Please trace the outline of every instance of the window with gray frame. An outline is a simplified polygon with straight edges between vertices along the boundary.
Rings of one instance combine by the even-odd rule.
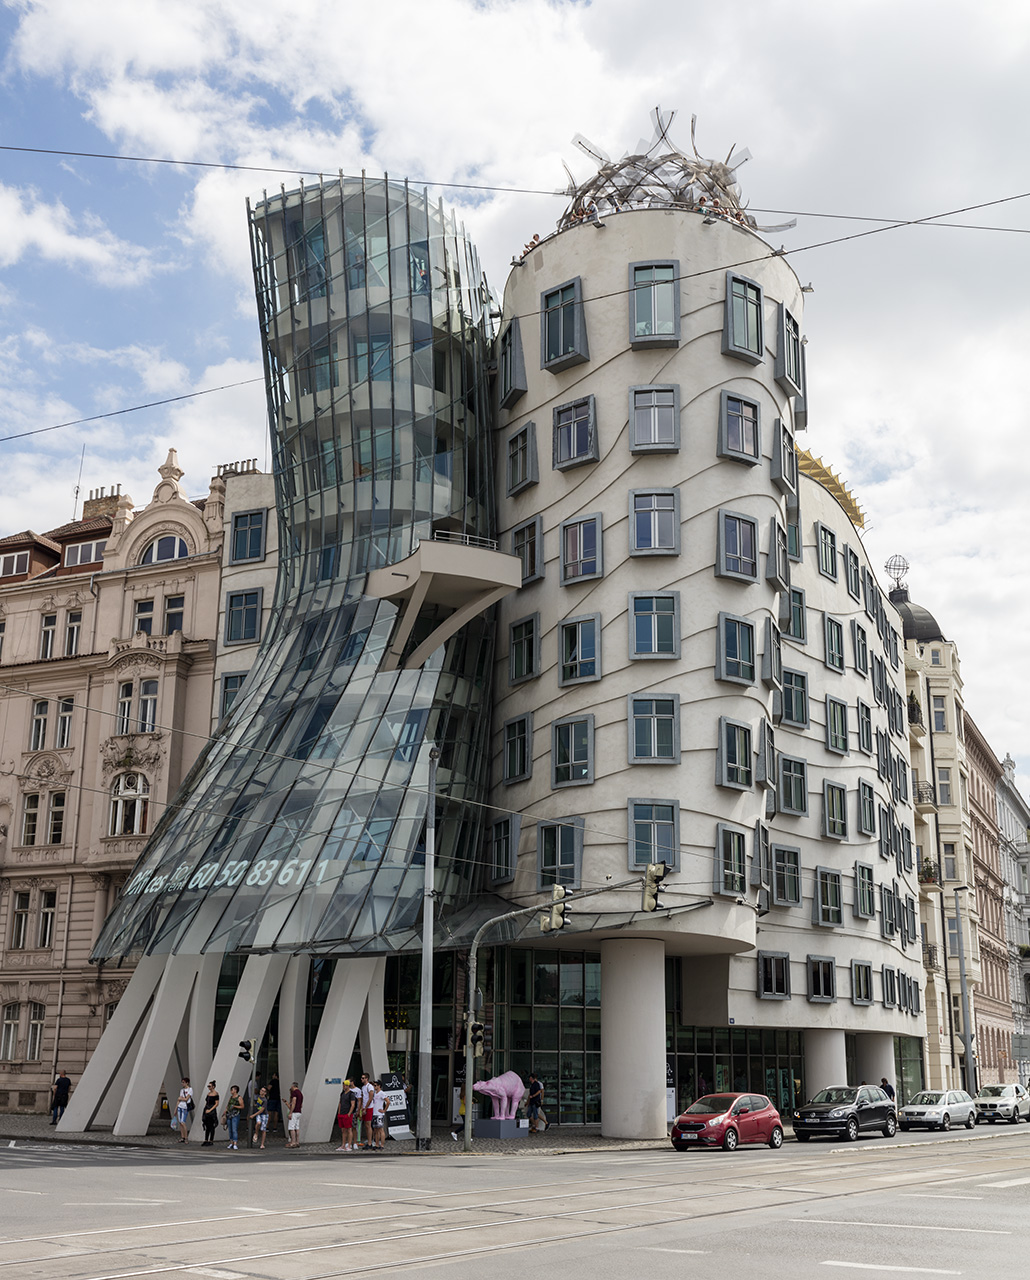
[[[855,863],[855,889],[854,912],[855,916],[862,919],[875,919],[875,906],[874,870],[871,864]]]
[[[265,552],[266,509],[259,509],[234,513],[232,517],[231,544],[231,562],[236,563],[258,561],[264,558]]]
[[[559,625],[559,658],[560,662],[559,685],[563,686],[600,679],[601,672],[600,649],[601,627],[601,614],[593,614],[566,620]]]
[[[774,517],[770,523],[770,536],[765,578],[780,591],[789,591],[790,573],[787,545],[787,535],[785,527]]]
[[[716,679],[745,684],[754,684],[756,670],[755,624],[745,618],[722,612],[718,617],[718,629],[716,671]]]
[[[768,615],[763,626],[765,631],[762,664],[762,680],[769,687],[777,690],[781,688],[783,674],[781,636],[779,627],[775,619]]]
[[[498,347],[499,404],[502,409],[509,409],[526,391],[528,386],[518,318],[513,318],[502,332]]]
[[[757,401],[723,390],[721,394],[717,455],[755,465],[761,460],[760,408]]]
[[[529,422],[508,438],[507,469],[507,495],[511,497],[539,481],[535,423]]]
[[[789,591],[789,616],[787,630],[788,637],[802,643],[807,643],[807,621],[806,598],[804,589],[791,587]]]
[[[778,346],[775,364],[775,377],[780,386],[789,394],[801,395],[802,391],[802,352],[801,337],[798,321],[781,302],[778,306]]]
[[[673,452],[678,450],[680,443],[679,420],[679,385],[661,385],[635,386],[630,388],[629,418],[630,426],[630,452]]]
[[[717,754],[717,771],[716,780],[718,785],[739,789],[751,789],[754,779],[754,767],[752,745],[752,730],[749,725],[720,716],[719,723],[719,740]]]
[[[757,282],[728,271],[726,279],[726,297],[722,349],[723,353],[756,364],[762,361],[764,353],[763,316],[763,295],[761,286]]]
[[[668,868],[675,868],[678,864],[679,834],[679,803],[673,800],[646,799],[629,799],[628,806],[630,837],[629,868],[633,870],[645,867],[650,863],[665,862]]]
[[[243,686],[247,673],[242,672],[224,674],[221,678],[220,705],[220,716],[224,717],[228,712],[235,702]]]
[[[836,537],[835,532],[821,523],[816,522],[817,559],[819,571],[822,575],[836,581],[838,576]]]
[[[225,644],[252,643],[260,638],[262,589],[254,589],[228,593],[226,603]]]
[[[770,722],[764,718],[759,723],[758,745],[755,774],[755,782],[772,792],[777,789],[777,756],[775,748],[775,732]]]
[[[679,265],[676,261],[631,263],[629,267],[630,343],[631,348],[673,347],[678,345],[680,336]]]
[[[759,998],[771,1000],[789,1000],[791,995],[790,984],[790,962],[788,953],[778,952],[759,951],[757,955],[758,986],[757,993]]]
[[[807,763],[804,759],[780,754],[779,760],[780,780],[780,801],[779,806],[781,813],[797,816],[808,814],[808,796]]]
[[[532,723],[531,714],[510,718],[502,727],[503,749],[503,782],[510,783],[526,780],[531,776],[532,764]]]
[[[869,1005],[873,1003],[872,964],[865,962],[853,961],[851,966],[852,986],[852,1003],[858,1005]]]
[[[603,568],[602,518],[599,513],[563,522],[560,528],[561,562],[561,584],[565,585],[602,576]]]
[[[541,367],[552,372],[558,372],[583,362],[589,358],[580,278],[576,278],[541,294]]]
[[[848,829],[847,823],[846,788],[840,784],[824,781],[823,810],[823,833],[828,837],[836,839],[847,839]]]
[[[781,723],[795,727],[806,728],[809,723],[808,700],[808,682],[806,673],[785,668],[783,675],[782,708]]]
[[[520,827],[520,815],[508,815],[493,823],[491,831],[491,879],[493,883],[509,882],[514,878],[517,861]]]
[[[552,788],[591,784],[594,780],[593,746],[594,732],[594,715],[586,715],[559,720],[552,723]]]
[[[807,959],[808,979],[808,1000],[812,1002],[830,1003],[836,1001],[835,960],[831,957],[809,955]]]
[[[824,660],[827,667],[842,674],[845,669],[844,640],[843,627],[840,621],[827,614],[824,617],[824,635],[825,651]]]
[[[834,927],[841,925],[843,921],[842,878],[841,873],[831,868],[819,866],[815,870],[815,877],[813,903],[813,924],[821,926]]]
[[[631,593],[629,598],[630,654],[631,658],[678,658],[680,651],[679,592],[660,594]]]
[[[746,834],[744,830],[721,823],[717,825],[714,889],[716,893],[737,896],[745,893],[747,880],[746,871],[747,867]]]
[[[679,491],[675,489],[646,491],[634,490],[629,492],[629,511],[631,536],[630,555],[662,555],[679,554],[680,547]]]
[[[800,848],[773,844],[772,849],[773,871],[773,901],[776,906],[799,906],[801,901],[800,860]]]
[[[854,658],[854,667],[857,672],[864,676],[868,674],[869,664],[868,639],[865,629],[857,621],[852,620],[850,625],[851,629]]]
[[[522,566],[522,585],[541,579],[544,575],[544,557],[542,517],[538,515],[512,529],[511,553],[520,559]]]
[[[826,701],[826,746],[829,751],[840,754],[848,754],[849,750],[848,719],[848,711],[847,704],[842,700],[827,696]]]
[[[857,828],[860,833],[872,836],[876,836],[876,810],[874,787],[860,779],[858,789],[858,819]]]
[[[509,680],[512,685],[540,675],[540,616],[538,613],[509,624]]]
[[[556,470],[567,470],[591,462],[596,462],[599,458],[594,396],[587,397],[553,408],[552,467]]]
[[[572,817],[559,822],[539,822],[537,828],[538,872],[538,888],[542,890],[557,884],[570,888],[578,887],[580,881],[583,843],[584,823],[582,817]]]
[[[718,530],[716,575],[752,582],[757,580],[757,523],[753,518],[731,511],[719,511],[718,516]]]
[[[861,585],[860,564],[857,552],[846,544],[842,547],[845,565],[845,577],[848,593],[858,602],[861,598]]]
[[[776,418],[774,424],[774,444],[771,462],[771,478],[780,490],[790,497],[797,493],[798,471],[797,452],[794,438],[787,423],[782,418]]]
[[[799,563],[803,561],[803,547],[800,524],[800,514],[795,500],[793,508],[788,510],[787,525],[788,547],[788,555],[791,561]]]
[[[897,993],[896,970],[888,966],[882,966],[882,989],[883,997],[882,1002],[885,1007],[892,1008],[897,1006]]]
[[[882,859],[890,859],[892,855],[892,847],[893,815],[888,807],[881,805],[878,808],[878,833],[879,853]]]
[[[677,763],[680,755],[679,728],[679,695],[651,694],[630,694],[628,700],[629,742],[630,763]]]
[[[858,725],[858,737],[860,750],[867,754],[872,754],[873,748],[872,735],[871,708],[861,700],[858,700],[856,706]]]

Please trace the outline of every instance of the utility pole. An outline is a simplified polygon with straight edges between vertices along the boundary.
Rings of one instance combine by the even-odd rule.
[[[437,769],[440,753],[434,746],[429,753],[428,799],[426,822],[422,933],[419,1042],[419,1064],[416,1133],[416,1150],[427,1151],[431,1149],[431,1074],[434,918],[435,888],[436,798]]]

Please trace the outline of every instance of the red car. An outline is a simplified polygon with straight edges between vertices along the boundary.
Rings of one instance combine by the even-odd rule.
[[[783,1129],[779,1112],[765,1095],[733,1092],[705,1095],[694,1102],[674,1123],[671,1133],[671,1143],[678,1151],[697,1146],[720,1147],[726,1151],[734,1151],[740,1143],[765,1143],[775,1150],[783,1144]]]

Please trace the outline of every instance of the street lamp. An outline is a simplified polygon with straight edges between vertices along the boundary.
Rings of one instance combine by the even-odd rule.
[[[956,886],[954,890],[960,983],[962,1028],[960,1037],[963,1045],[964,1055],[964,1090],[971,1096],[975,1096],[976,1090],[970,1023],[969,994],[965,960],[962,917],[959,894],[966,891],[967,886]]]

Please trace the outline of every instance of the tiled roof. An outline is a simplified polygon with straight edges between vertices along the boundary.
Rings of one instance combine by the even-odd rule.
[[[71,541],[81,535],[85,535],[96,532],[110,532],[113,523],[111,517],[105,516],[98,516],[88,519],[71,522],[49,531],[47,537],[65,542]]]
[[[0,539],[0,548],[20,545],[33,544],[41,546],[60,554],[62,550],[61,545],[44,535],[39,535],[31,530],[26,530],[19,533]]]

